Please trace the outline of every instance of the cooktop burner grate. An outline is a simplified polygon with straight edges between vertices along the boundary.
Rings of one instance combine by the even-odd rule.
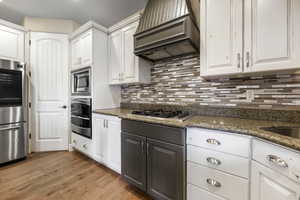
[[[133,111],[132,114],[139,115],[154,117],[165,118],[176,118],[174,117],[182,118],[188,116],[189,114],[188,112],[180,111],[172,111],[156,110],[143,110],[141,111]]]

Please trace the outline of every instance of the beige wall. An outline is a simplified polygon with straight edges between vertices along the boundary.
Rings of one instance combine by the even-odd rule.
[[[30,31],[42,32],[59,33],[64,33],[68,34],[71,33],[77,29],[77,28],[81,25],[72,20],[54,19],[39,18],[31,17],[26,17],[24,18],[24,22],[23,24],[26,29]]]

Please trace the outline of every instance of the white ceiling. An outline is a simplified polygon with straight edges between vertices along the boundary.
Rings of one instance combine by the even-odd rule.
[[[117,22],[141,9],[146,5],[147,0],[3,0],[0,3],[0,18],[19,24],[23,23],[23,16],[37,17],[50,18],[67,19],[74,20],[79,23],[82,24],[90,20],[93,20],[102,25],[107,27],[112,25]]]

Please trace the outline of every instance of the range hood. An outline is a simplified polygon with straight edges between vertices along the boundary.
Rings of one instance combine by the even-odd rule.
[[[135,54],[148,60],[155,61],[197,53],[199,53],[200,39],[199,23],[200,19],[200,12],[199,8],[200,4],[200,0],[149,0],[142,16],[136,33],[134,37]]]

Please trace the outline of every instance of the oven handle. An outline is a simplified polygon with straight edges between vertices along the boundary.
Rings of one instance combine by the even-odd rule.
[[[90,120],[90,118],[87,118],[79,116],[71,115],[71,117],[82,119],[86,120]]]
[[[73,104],[78,103],[76,104],[80,103],[78,104],[84,104],[90,106],[91,104],[90,99],[88,100],[72,100],[71,104]]]

